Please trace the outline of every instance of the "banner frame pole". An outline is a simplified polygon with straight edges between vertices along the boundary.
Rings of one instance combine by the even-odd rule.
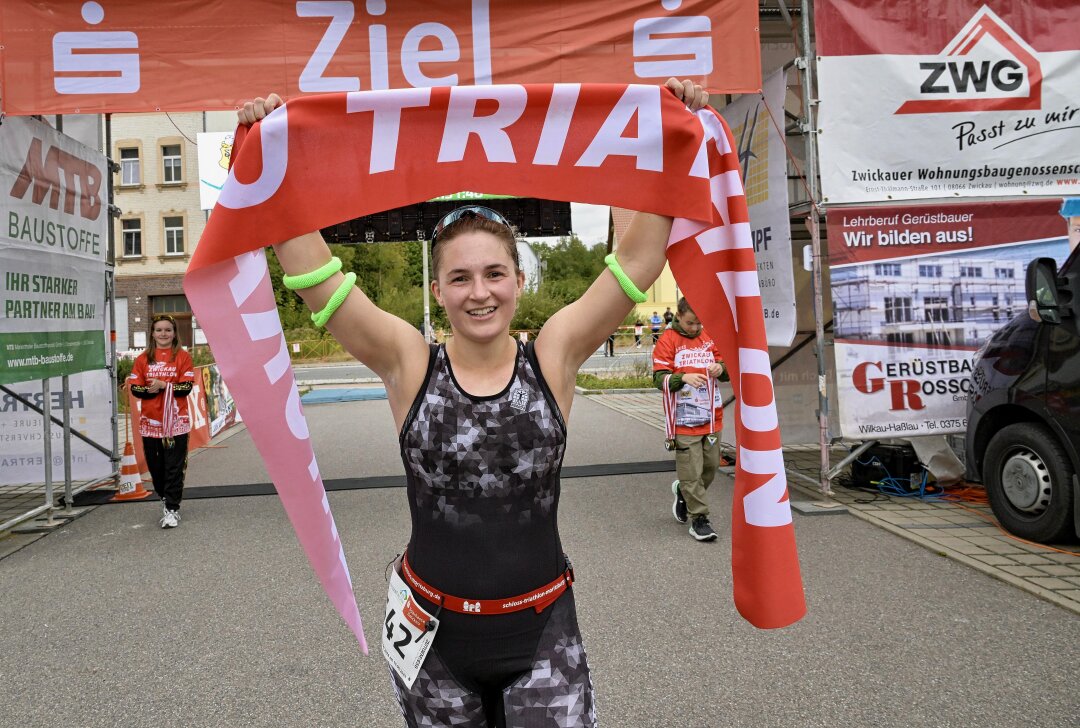
[[[817,133],[814,111],[816,100],[812,98],[814,65],[810,33],[810,0],[801,0],[801,27],[802,55],[795,64],[802,69],[803,132],[807,135],[805,146],[806,154],[806,174],[809,187],[811,208],[808,223],[811,235],[815,325],[815,349],[818,373],[818,420],[820,459],[819,488],[824,496],[832,495],[829,476],[829,450],[830,446],[828,428],[829,409],[828,390],[828,369],[826,359],[827,342],[824,329],[822,244],[820,232],[821,202],[818,182]]]

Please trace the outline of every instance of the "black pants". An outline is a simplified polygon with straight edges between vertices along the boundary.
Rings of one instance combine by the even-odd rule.
[[[610,335],[605,342],[604,353],[605,356],[615,356],[614,348],[615,350],[615,339],[614,335]]]
[[[162,438],[143,437],[143,450],[156,494],[164,500],[166,508],[170,510],[178,510],[181,502],[187,463],[188,445],[188,434],[174,436],[172,447],[166,447]]]

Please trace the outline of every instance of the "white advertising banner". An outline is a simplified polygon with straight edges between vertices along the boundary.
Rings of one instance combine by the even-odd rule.
[[[206,132],[197,134],[200,206],[204,210],[211,210],[215,205],[221,189],[228,177],[228,172],[234,137],[234,132]]]
[[[923,0],[917,13],[908,4],[875,0],[819,0],[815,2],[820,102],[818,141],[824,201],[838,203],[981,196],[1080,195],[1080,14],[1075,0]]]
[[[32,118],[8,117],[0,127],[0,335],[0,383],[23,382],[105,367],[105,265],[107,250],[106,157]]]
[[[1038,257],[1051,257],[1062,263],[1068,255],[1068,220],[1061,215],[1062,200],[1054,199],[938,205],[835,207],[828,209],[829,242],[839,414],[842,435],[852,439],[875,439],[965,432],[974,353],[987,339],[1016,316],[1026,314],[1025,274],[1028,263]]]
[[[0,486],[44,482],[43,417],[9,394],[0,392]],[[108,448],[112,443],[110,428],[113,395],[108,372],[104,369],[71,375],[69,379],[71,429]],[[71,447],[72,480],[87,480],[107,476],[111,471],[110,458],[73,435]],[[53,470],[53,481],[62,485],[64,478],[63,427],[53,422],[51,431]],[[42,390],[40,380],[9,385],[11,390],[38,406],[42,406]],[[50,379],[50,405],[53,417],[62,420],[64,400],[60,378]]]
[[[772,110],[781,129],[785,126],[784,109],[786,90],[786,73],[778,70],[764,81],[762,94],[745,94],[719,111],[726,119],[736,140],[746,192],[766,326],[767,341],[770,346],[789,346],[796,332],[796,319],[789,216],[787,173],[784,141],[770,120],[768,109]]]

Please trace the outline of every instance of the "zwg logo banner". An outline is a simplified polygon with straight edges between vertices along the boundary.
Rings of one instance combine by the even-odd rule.
[[[987,196],[1066,196],[1080,193],[1080,18],[1074,0],[1035,0],[1022,4],[1004,0],[925,0],[922,12],[912,13],[897,4],[873,0],[822,0],[817,3],[818,64],[821,103],[819,144],[823,195],[829,203]]]

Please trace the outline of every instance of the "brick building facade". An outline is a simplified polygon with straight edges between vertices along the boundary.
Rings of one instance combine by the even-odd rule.
[[[117,345],[119,350],[141,349],[147,344],[150,321],[154,314],[167,313],[176,318],[182,343],[189,347],[194,341],[193,320],[182,286],[182,279],[193,250],[205,226],[207,214],[200,209],[197,134],[204,131],[232,129],[236,117],[230,113],[114,114],[112,120],[112,142],[109,154],[121,167],[114,175],[114,202],[122,214],[113,221],[116,269]]]

